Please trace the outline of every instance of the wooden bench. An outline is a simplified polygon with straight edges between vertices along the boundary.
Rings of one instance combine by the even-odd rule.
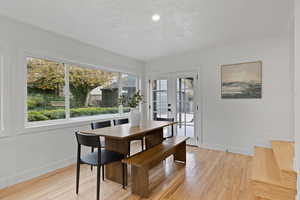
[[[177,161],[186,162],[186,141],[189,137],[174,137],[169,139],[165,140],[161,143],[143,152],[138,153],[129,158],[123,159],[122,162],[131,165],[132,185],[132,192],[143,197],[148,197],[150,192],[149,185],[149,169],[150,169],[162,161],[170,155],[174,155],[174,160]]]

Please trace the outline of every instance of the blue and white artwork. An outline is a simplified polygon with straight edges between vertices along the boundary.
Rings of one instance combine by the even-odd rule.
[[[221,68],[222,90],[221,95],[223,99],[230,99],[253,98],[262,98],[262,64],[261,60],[256,62],[252,62],[236,64],[226,65],[222,65]]]

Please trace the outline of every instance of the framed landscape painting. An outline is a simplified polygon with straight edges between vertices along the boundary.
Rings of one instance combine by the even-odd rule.
[[[256,62],[241,63],[237,64],[223,65],[221,67],[221,97],[224,99],[231,99],[262,98],[262,64],[261,60]]]

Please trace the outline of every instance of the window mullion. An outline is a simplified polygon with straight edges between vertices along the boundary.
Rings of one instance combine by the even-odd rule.
[[[118,96],[119,98],[122,94],[122,73],[118,73]],[[123,114],[124,110],[123,112],[123,105],[119,105],[119,114]]]
[[[137,75],[136,77],[136,81],[135,85],[136,89],[136,93],[137,91],[141,92],[139,93],[142,94],[141,89],[141,81],[139,77]],[[141,111],[142,106],[141,101],[138,106],[138,109]]]
[[[69,66],[68,64],[64,64],[65,70],[65,109],[66,119],[70,119],[70,94],[69,79]]]

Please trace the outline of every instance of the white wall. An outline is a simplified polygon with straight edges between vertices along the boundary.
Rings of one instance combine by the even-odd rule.
[[[4,130],[0,132],[0,188],[2,188],[28,178],[45,173],[51,170],[65,166],[74,161],[76,153],[76,148],[74,134],[74,130],[89,128],[89,122],[87,121],[63,125],[39,128],[24,128],[25,92],[25,68],[24,57],[28,53],[41,56],[84,64],[99,66],[106,69],[132,73],[142,76],[144,64],[139,61],[119,55],[61,36],[27,25],[13,21],[4,17],[0,17],[0,57],[2,56],[4,60],[4,73],[0,75],[4,78],[4,113]]]
[[[203,142],[202,146],[211,148],[220,149],[247,154],[251,154],[253,150],[253,145],[270,146],[270,140],[278,139],[287,140],[293,140],[293,136],[292,121],[293,117],[292,94],[292,70],[290,40],[290,36],[283,36],[279,37],[269,38],[241,43],[196,51],[182,55],[161,58],[146,64],[146,75],[153,74],[196,69],[201,71],[202,104]],[[252,61],[256,61],[260,59],[263,63],[263,90],[262,99],[221,100],[220,96],[221,87],[220,74],[220,65]]]

